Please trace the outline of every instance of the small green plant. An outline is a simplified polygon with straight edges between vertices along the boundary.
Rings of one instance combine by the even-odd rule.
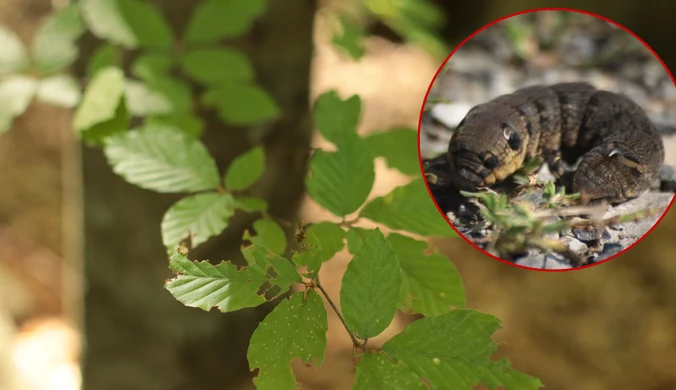
[[[11,74],[0,83],[1,123],[5,128],[26,109],[35,92],[40,99],[75,108],[73,127],[85,143],[102,148],[113,171],[134,185],[156,192],[188,194],[168,208],[159,227],[174,276],[164,287],[179,301],[188,307],[225,312],[243,310],[277,299],[277,305],[258,326],[249,343],[248,358],[257,389],[291,390],[298,387],[290,363],[293,358],[319,367],[326,349],[327,313],[323,301],[336,313],[353,342],[357,389],[470,389],[481,382],[493,389],[527,390],[540,388],[540,380],[513,369],[506,360],[490,360],[497,347],[490,337],[501,325],[496,317],[465,308],[465,296],[461,278],[452,262],[419,237],[451,237],[455,233],[438,214],[420,177],[383,196],[368,200],[375,178],[374,159],[383,157],[391,167],[411,176],[419,176],[415,130],[401,127],[363,137],[357,131],[362,109],[359,95],[343,100],[334,90],[323,93],[314,103],[313,118],[317,131],[335,147],[332,151],[318,149],[312,154],[305,183],[309,196],[336,217],[334,221],[301,222],[294,241],[289,243],[281,222],[268,213],[267,201],[251,196],[249,190],[266,172],[266,152],[260,144],[239,156],[222,173],[200,139],[203,127],[195,106],[214,110],[225,124],[244,127],[265,124],[279,117],[280,109],[272,97],[255,82],[256,75],[247,56],[221,41],[246,33],[266,8],[265,0],[203,0],[197,5],[186,28],[179,38],[152,3],[139,0],[82,0],[51,16],[35,38],[32,67],[22,43],[7,30],[0,30],[0,71]],[[242,235],[243,268],[227,260],[218,263],[189,259],[191,249],[226,230],[235,211],[254,214],[256,221]],[[412,37],[428,43],[427,35],[416,34],[420,27],[439,24],[427,2],[403,2],[405,9],[394,8],[387,2],[370,1],[366,6]],[[76,41],[86,28],[105,42],[91,59],[83,95],[80,84],[63,72],[78,58]],[[339,306],[323,287],[319,275],[322,266],[346,247],[353,257],[342,280]],[[368,343],[390,325],[397,310],[424,316],[377,348]],[[337,42],[358,56],[361,45],[349,43],[359,35],[347,24]],[[120,64],[134,50],[129,72]],[[358,225],[366,219],[384,228],[365,228]],[[184,79],[201,86],[194,89]]]

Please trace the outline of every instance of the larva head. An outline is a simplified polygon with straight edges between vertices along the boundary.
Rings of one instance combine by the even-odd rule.
[[[486,103],[471,110],[459,125],[450,142],[448,152],[448,157],[456,186],[462,189],[473,190],[482,187],[488,187],[503,180],[512,174],[523,164],[529,139],[523,120],[513,108],[500,104]]]

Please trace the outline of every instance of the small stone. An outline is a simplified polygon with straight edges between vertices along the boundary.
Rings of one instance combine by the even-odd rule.
[[[659,171],[660,185],[659,187],[661,192],[676,192],[676,168],[672,166],[665,165],[661,166]]]
[[[537,269],[566,269],[571,268],[570,263],[566,260],[557,256],[550,254],[544,255],[540,254],[538,255],[533,255],[526,257],[520,259],[515,262],[515,264],[525,267]]]
[[[589,229],[573,228],[573,233],[577,239],[584,242],[588,242],[598,240],[602,238],[604,232],[599,232],[596,228]]]
[[[622,251],[625,248],[621,245],[616,243],[608,243],[603,246],[603,249],[599,255],[598,259],[597,260],[605,259],[618,253]]]
[[[609,240],[611,239],[611,235],[607,228],[605,229],[602,234],[602,236],[601,238],[605,240]]]
[[[574,252],[580,254],[585,252],[588,250],[588,246],[584,243],[580,241],[576,240],[571,240],[568,244],[569,249]]]

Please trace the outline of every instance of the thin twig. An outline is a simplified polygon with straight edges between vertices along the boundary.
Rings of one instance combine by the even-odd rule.
[[[344,216],[342,220],[339,224],[339,226],[348,228],[352,226],[360,221],[360,217],[359,216],[351,220],[346,220]]]
[[[331,299],[326,291],[320,283],[319,279],[317,276],[315,283],[317,287],[328,302],[331,307],[334,311],[343,325],[350,337],[352,341],[355,348],[361,347],[362,345],[356,338],[349,329],[342,315],[335,304]]]

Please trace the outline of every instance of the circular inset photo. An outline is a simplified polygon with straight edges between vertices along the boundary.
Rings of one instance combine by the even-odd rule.
[[[593,266],[617,256],[640,240],[657,224],[671,204],[676,186],[676,90],[673,78],[658,56],[639,38],[622,26],[598,16],[574,10],[549,9],[529,11],[507,17],[482,28],[467,39],[446,59],[432,81],[422,109],[419,130],[419,151],[428,188],[440,212],[466,241],[494,258],[519,267],[541,270],[569,270]]]

